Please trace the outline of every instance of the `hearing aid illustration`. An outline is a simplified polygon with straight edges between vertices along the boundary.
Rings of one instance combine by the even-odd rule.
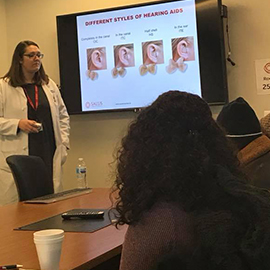
[[[193,37],[178,37],[180,38],[175,38],[171,40],[172,50],[172,57],[169,61],[169,63],[167,67],[166,66],[166,71],[170,74],[174,73],[177,70],[184,72],[187,70],[188,66],[189,65],[185,62],[188,61],[194,61],[195,59],[194,46],[194,42]]]
[[[91,80],[95,80],[98,79],[98,70],[103,70],[107,69],[106,49],[105,47],[98,47],[96,48],[91,48],[87,49],[87,61],[88,69],[86,73],[86,74]]]
[[[143,63],[139,68],[140,75],[142,76],[148,73],[152,74],[156,74],[158,64],[163,64],[164,62],[163,44],[163,40],[158,40],[156,41],[151,41],[143,42],[142,45],[142,49]]]
[[[132,44],[126,44],[122,45],[118,45],[114,46],[114,62],[115,66],[112,70],[112,74],[113,78],[117,78],[118,76],[123,77],[125,76],[127,72],[126,68],[135,66],[134,47],[134,45]]]

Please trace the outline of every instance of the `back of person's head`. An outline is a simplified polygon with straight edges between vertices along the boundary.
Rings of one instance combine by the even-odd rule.
[[[237,160],[230,150],[227,139],[212,117],[211,111],[207,103],[197,95],[178,91],[170,91],[163,94],[150,106],[143,110],[129,128],[128,133],[122,140],[122,145],[118,152],[116,185],[121,191],[121,200],[123,205],[121,222],[126,223],[137,221],[144,211],[148,209],[159,199],[174,201],[181,201],[185,208],[190,208],[203,193],[207,193],[209,186],[213,185],[213,179],[216,165],[222,166],[233,172],[237,171]]]
[[[150,210],[156,202],[163,201],[176,203],[193,218],[196,238],[197,243],[193,255],[185,258],[174,256],[164,257],[156,269],[169,269],[168,266],[177,262],[182,265],[181,269],[196,270],[200,269],[221,270],[269,269],[270,259],[268,254],[270,247],[270,200],[268,192],[247,185],[245,180],[240,179],[241,174],[238,170],[237,160],[229,146],[227,138],[212,117],[210,109],[206,102],[197,95],[176,91],[170,91],[163,94],[151,105],[142,111],[130,126],[127,134],[123,139],[117,157],[117,166],[115,186],[118,196],[115,207],[119,214],[117,225],[126,224],[136,225],[141,219],[144,213]]]
[[[241,96],[235,100],[225,105],[219,114],[217,118],[218,123],[225,131],[227,135],[233,142],[239,150],[240,150],[257,138],[261,136],[261,130],[260,123],[254,111],[248,103]]]

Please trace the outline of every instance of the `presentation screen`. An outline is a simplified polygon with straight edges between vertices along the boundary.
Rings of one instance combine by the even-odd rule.
[[[226,74],[224,64],[223,38],[222,29],[217,29],[216,33],[212,34],[215,40],[203,40],[211,37],[211,31],[215,31],[212,26],[208,29],[209,33],[202,35],[207,29],[207,24],[211,25],[212,17],[207,23],[207,14],[199,12],[199,3],[194,0],[179,1],[154,2],[140,5],[93,11],[85,13],[65,15],[57,17],[60,68],[62,94],[70,113],[81,113],[85,112],[131,110],[148,106],[162,93],[171,90],[182,90],[202,96],[209,103],[221,104],[226,102],[227,96]],[[220,3],[212,0],[212,4],[215,9],[214,13],[221,27]],[[209,82],[209,78],[218,75],[218,78],[211,78],[212,86]],[[203,18],[200,30],[200,17]],[[210,74],[214,64],[215,71]],[[213,49],[213,42],[217,47]],[[202,72],[206,68],[209,72]],[[209,42],[209,48],[206,47]]]

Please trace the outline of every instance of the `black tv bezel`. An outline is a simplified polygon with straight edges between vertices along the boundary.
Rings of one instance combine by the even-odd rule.
[[[223,19],[221,14],[222,5],[221,0],[195,0],[198,37],[199,57],[202,97],[206,100],[209,105],[222,105],[228,102],[228,93],[225,52],[223,24]],[[90,113],[129,111],[141,109],[137,107],[135,108],[120,109],[100,110],[82,111],[81,100],[81,95],[80,91],[74,92],[74,89],[80,89],[79,61],[77,35],[77,16],[120,10],[179,1],[180,0],[158,1],[115,7],[62,15],[56,16],[57,26],[58,48],[61,92],[70,115]],[[62,34],[65,30],[66,34],[60,36],[60,30]]]

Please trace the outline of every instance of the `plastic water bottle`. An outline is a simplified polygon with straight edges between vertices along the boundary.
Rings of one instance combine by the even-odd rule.
[[[83,188],[87,188],[86,173],[86,165],[83,159],[84,158],[80,158],[79,157],[78,162],[76,169],[77,185],[77,187],[83,189]]]

